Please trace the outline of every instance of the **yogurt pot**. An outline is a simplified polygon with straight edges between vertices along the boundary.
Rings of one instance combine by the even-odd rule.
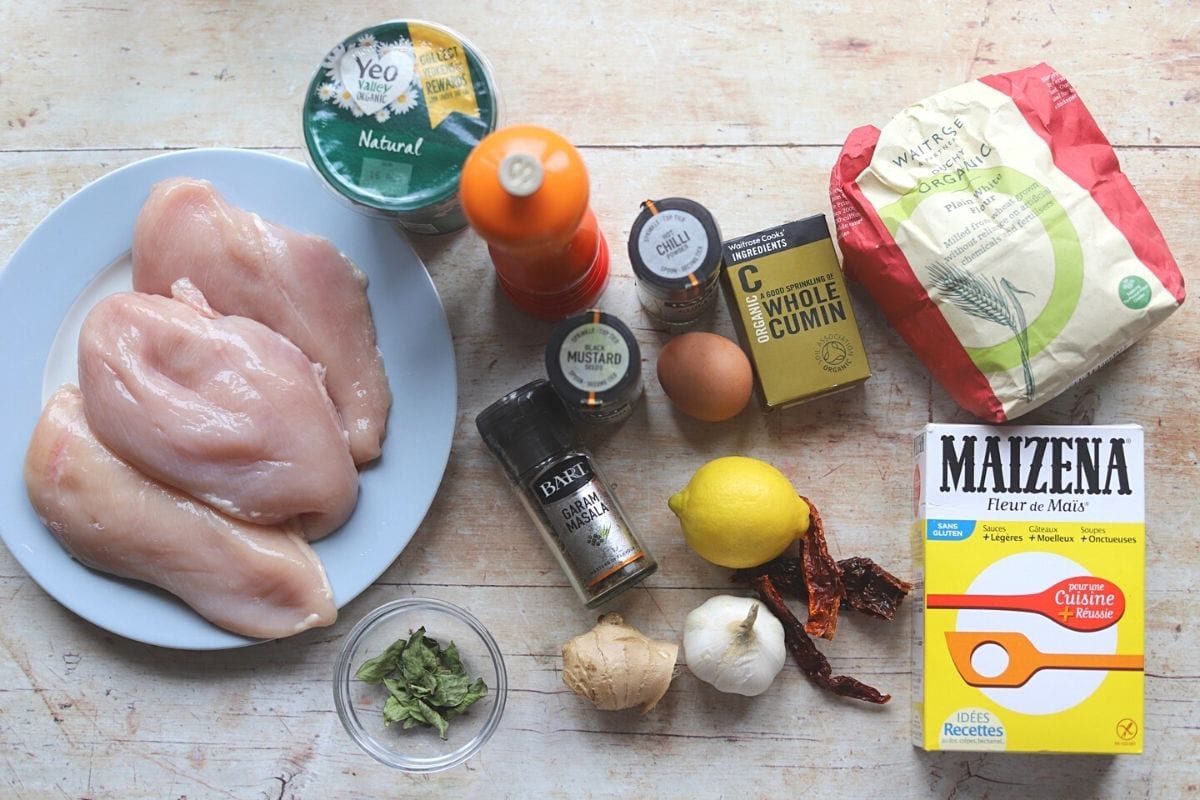
[[[393,219],[408,232],[427,234],[448,233],[466,226],[458,197],[459,178],[467,154],[500,123],[500,99],[490,64],[466,38],[444,26],[417,20],[394,20],[366,28],[337,43],[324,59],[306,90],[302,116],[305,144],[312,166],[335,193],[363,212]]]

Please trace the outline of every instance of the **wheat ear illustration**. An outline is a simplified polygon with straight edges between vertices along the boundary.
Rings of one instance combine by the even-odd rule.
[[[932,264],[929,269],[932,285],[953,304],[967,314],[1009,328],[1017,340],[1020,351],[1025,381],[1025,401],[1032,401],[1035,383],[1030,364],[1028,336],[1024,311],[1017,294],[1032,295],[1031,292],[1020,290],[1005,277],[998,281],[969,273],[957,265]]]

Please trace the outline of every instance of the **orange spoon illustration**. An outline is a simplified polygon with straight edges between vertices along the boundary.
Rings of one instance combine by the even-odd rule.
[[[1125,613],[1125,599],[1122,591],[1113,581],[1093,576],[1080,576],[1065,579],[1037,593],[1017,595],[975,594],[930,594],[926,596],[926,607],[930,609],[976,609],[1022,611],[1038,613],[1071,630],[1089,632],[1102,630],[1115,624]]]
[[[1024,634],[1016,632],[970,632],[946,631],[947,646],[953,662],[966,684],[978,687],[1016,688],[1022,686],[1038,671],[1048,669],[1129,670],[1138,671],[1144,669],[1144,657],[1140,655],[1069,653],[1045,653],[1037,649]],[[988,676],[978,673],[972,662],[975,651],[985,644],[995,644],[1007,653],[1008,663],[999,674]]]

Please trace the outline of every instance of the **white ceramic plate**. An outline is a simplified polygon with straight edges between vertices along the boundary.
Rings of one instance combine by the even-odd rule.
[[[144,584],[122,580],[89,569],[70,558],[36,516],[26,495],[22,471],[26,447],[46,397],[62,382],[75,380],[75,343],[82,318],[99,296],[130,287],[128,256],[135,219],[152,185],[168,177],[189,176],[211,180],[231,203],[298,230],[323,235],[345,252],[369,277],[369,297],[394,401],[381,459],[362,472],[359,504],[345,527],[313,545],[326,568],[339,608],[357,596],[393,562],[414,534],[432,502],[447,464],[457,407],[455,364],[449,327],[438,294],[417,254],[390,224],[355,212],[337,201],[307,166],[275,155],[228,149],[207,149],[166,154],[129,165],[90,184],[56,208],[23,242],[0,275],[0,366],[4,371],[0,416],[6,424],[0,438],[0,537],[31,577],[64,606],[102,628],[128,638],[160,646],[197,650],[236,647],[257,642],[212,626],[171,595]]]

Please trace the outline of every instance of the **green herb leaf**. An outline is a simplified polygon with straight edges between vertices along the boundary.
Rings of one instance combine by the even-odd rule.
[[[462,662],[455,643],[452,641],[442,654],[441,660],[444,667],[454,673],[459,674],[464,674],[465,672]]]
[[[466,697],[470,683],[465,674],[456,674],[448,671],[438,672],[436,679],[436,687],[434,691],[429,697],[429,702],[443,708],[451,708],[459,704]]]
[[[390,695],[401,701],[407,701],[411,696],[406,684],[401,680],[388,677],[383,679],[383,683]]]
[[[414,680],[409,681],[409,690],[414,696],[423,698],[428,696],[436,690],[437,682],[437,678],[435,673],[423,673],[418,675]]]
[[[400,639],[387,648],[382,654],[363,663],[356,672],[356,678],[369,683],[378,683],[396,667],[397,660],[405,648],[406,644],[405,640]]]
[[[486,685],[482,678],[478,678],[475,682],[471,684],[463,698],[458,704],[446,711],[446,715],[449,720],[462,714],[474,703],[486,696],[488,690]]]
[[[417,699],[415,702],[415,709],[423,718],[427,723],[437,728],[440,737],[444,739],[447,737],[448,722],[443,715],[436,710],[423,700]]]
[[[383,712],[384,719],[386,724],[396,723],[401,722],[409,718],[409,706],[401,701],[394,695],[388,697],[384,705]]]
[[[400,668],[405,678],[411,683],[415,683],[438,668],[439,664],[437,653],[424,638],[424,628],[419,628],[412,636],[400,656]]]
[[[471,705],[487,694],[487,686],[481,678],[470,683],[457,648],[452,641],[444,651],[437,640],[427,636],[423,627],[411,633],[410,638],[397,640],[380,655],[363,663],[355,674],[361,680],[373,683],[382,683],[387,692],[383,710],[385,724],[400,724],[405,730],[419,725],[436,728],[442,739],[446,738],[449,720],[461,714]]]

